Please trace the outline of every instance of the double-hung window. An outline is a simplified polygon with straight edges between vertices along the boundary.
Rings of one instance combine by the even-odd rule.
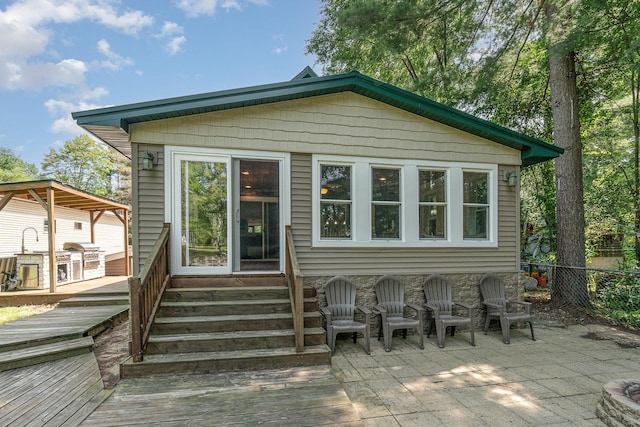
[[[487,172],[463,171],[463,235],[464,239],[479,239],[483,240],[488,239],[489,235],[490,214],[489,193],[489,177]]]
[[[498,243],[498,165],[492,164],[433,161],[414,159],[389,159],[382,163],[380,158],[352,157],[316,155],[313,161],[313,194],[312,237],[314,246],[325,247],[496,247]]]
[[[372,167],[371,172],[371,218],[372,228],[371,235],[372,239],[399,239],[401,234],[401,196],[400,169],[382,168]]]
[[[336,165],[322,164],[320,167],[320,220],[321,230],[320,237],[323,239],[351,239],[352,233],[351,227],[352,219],[352,167],[349,165]]]
[[[447,236],[446,232],[447,222],[447,197],[446,172],[442,170],[425,170],[421,169],[418,174],[419,178],[419,198],[418,202],[419,206],[419,239],[445,239]]]

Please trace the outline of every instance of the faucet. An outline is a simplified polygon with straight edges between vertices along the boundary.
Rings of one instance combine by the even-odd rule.
[[[38,237],[38,233],[36,229],[33,227],[28,227],[22,230],[22,240],[21,253],[25,253],[24,235],[26,230],[30,229],[34,231],[36,234],[36,242],[40,241],[39,240]]]

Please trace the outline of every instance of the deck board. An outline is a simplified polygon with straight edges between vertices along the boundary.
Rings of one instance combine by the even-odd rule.
[[[174,375],[127,379],[121,381],[111,396],[85,420],[82,425],[93,426],[112,426],[120,424],[126,416],[127,425],[158,425],[162,426],[185,425],[350,425],[363,425],[346,393],[333,374],[329,365],[288,369],[242,372],[230,374]]]
[[[110,393],[104,391],[98,364],[92,352],[81,355],[8,371],[0,372],[0,382],[8,387],[0,387],[0,425],[24,426],[29,425],[39,425],[60,426],[69,421],[69,425],[77,425],[97,407]]]
[[[57,339],[85,336],[107,320],[126,314],[128,306],[93,306],[91,307],[60,307],[53,310],[5,324],[0,326],[0,351],[12,350],[36,341],[50,342]]]

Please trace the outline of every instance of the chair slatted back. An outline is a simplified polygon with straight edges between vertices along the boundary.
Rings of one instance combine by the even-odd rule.
[[[506,302],[505,289],[503,281],[497,276],[493,274],[487,274],[480,280],[480,288],[484,301],[495,304],[506,306]]]
[[[440,310],[441,314],[450,314],[452,310],[452,287],[450,281],[440,275],[434,274],[427,278],[423,286],[425,297],[428,303],[435,304]]]
[[[350,280],[342,276],[336,276],[329,281],[325,288],[325,295],[327,302],[327,306],[331,312],[334,320],[353,320],[355,309],[356,287]]]
[[[375,284],[375,289],[378,305],[382,306],[387,312],[387,317],[403,317],[404,311],[404,284],[398,279],[392,276],[386,275],[377,280]]]

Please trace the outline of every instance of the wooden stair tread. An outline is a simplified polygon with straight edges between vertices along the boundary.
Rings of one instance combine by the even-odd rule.
[[[239,331],[219,332],[201,333],[179,334],[153,335],[148,338],[150,343],[198,340],[229,339],[235,339],[261,337],[290,336],[294,335],[294,329],[281,329],[279,330],[255,330]],[[305,328],[305,335],[318,334],[324,333],[323,328]]]
[[[90,296],[78,296],[62,300],[59,303],[60,306],[66,306],[68,307],[82,305],[102,305],[106,306],[111,305],[129,305],[129,299],[128,295],[117,296],[111,295],[101,296],[103,295],[92,295]]]
[[[161,301],[161,307],[181,307],[204,306],[232,306],[236,305],[240,306],[245,305],[274,304],[291,304],[289,299],[259,299],[254,300],[243,300],[239,301],[235,300],[200,301]],[[304,302],[314,302],[316,298],[304,298]]]
[[[232,321],[253,320],[265,320],[292,319],[292,313],[266,313],[264,314],[227,315],[213,316],[174,316],[158,317],[153,321],[157,324],[165,324],[184,323],[188,324],[198,322]],[[303,317],[316,317],[321,315],[317,312],[305,312]]]
[[[263,291],[278,290],[278,291],[287,289],[288,291],[288,286],[255,286],[231,287],[219,287],[214,286],[210,287],[200,287],[178,288],[168,288],[165,292],[194,292],[211,291],[232,293],[240,291]]]
[[[48,361],[92,351],[94,342],[92,337],[88,336],[79,338],[67,340],[8,351],[0,353],[2,363],[0,363],[0,371],[17,368]]]
[[[297,353],[294,347],[283,347],[268,349],[258,349],[210,352],[195,352],[181,353],[153,354],[145,355],[142,362],[133,363],[130,357],[124,364],[130,365],[158,364],[180,362],[186,362],[208,360],[250,359],[254,359],[283,356],[286,355],[303,355],[324,354],[330,351],[328,345],[306,346],[303,353]]]

